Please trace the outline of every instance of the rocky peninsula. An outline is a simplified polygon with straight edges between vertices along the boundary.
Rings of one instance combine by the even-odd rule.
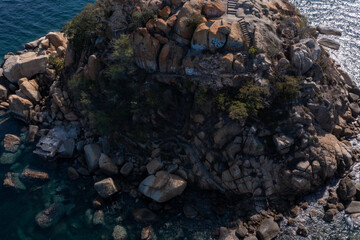
[[[302,197],[320,188],[336,177],[342,178],[336,191],[330,190],[328,199],[324,200],[324,221],[331,221],[338,212],[344,210],[355,219],[360,212],[360,187],[354,183],[348,173],[357,161],[359,153],[349,141],[359,133],[360,89],[352,80],[329,56],[327,48],[339,49],[337,42],[326,38],[318,39],[319,33],[339,36],[342,32],[324,26],[312,27],[293,5],[286,0],[215,0],[190,0],[185,2],[176,0],[98,0],[94,5],[90,4],[59,32],[51,32],[39,39],[26,44],[24,50],[6,55],[0,69],[0,109],[9,110],[14,117],[29,125],[27,142],[37,142],[35,153],[43,157],[45,161],[71,161],[67,177],[75,182],[80,178],[92,178],[97,195],[93,195],[94,225],[104,218],[102,209],[119,194],[125,192],[135,199],[147,198],[150,208],[134,209],[133,216],[136,221],[150,223],[149,227],[143,227],[140,239],[155,239],[151,224],[156,218],[155,212],[166,209],[176,200],[195,191],[215,193],[214,214],[224,217],[223,204],[234,206],[225,226],[213,230],[213,239],[243,239],[273,239],[279,234],[282,221],[295,226],[297,235],[307,237],[309,233],[305,226],[291,219],[308,206]],[[40,170],[26,169],[20,174],[9,171],[2,185],[16,189],[23,189],[25,181],[34,180],[46,181],[50,176]],[[36,223],[43,229],[53,225],[65,214],[64,204],[56,202],[36,216]],[[20,143],[19,137],[7,133],[4,142],[4,150],[16,153]],[[191,219],[198,216],[197,209],[183,201],[183,214]],[[127,239],[126,228],[116,224],[112,235],[114,239]]]

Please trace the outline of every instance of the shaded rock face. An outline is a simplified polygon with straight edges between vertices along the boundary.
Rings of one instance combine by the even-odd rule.
[[[4,147],[6,151],[12,152],[16,152],[18,149],[20,145],[21,140],[20,139],[18,136],[11,134],[6,134],[4,140]]]
[[[99,181],[94,184],[94,187],[95,189],[102,198],[107,198],[118,192],[119,190],[118,186],[116,186],[112,178],[106,178],[106,179]]]
[[[174,30],[176,34],[185,39],[191,39],[194,30],[189,24],[189,22],[201,16],[201,12],[203,3],[203,0],[190,0],[185,3],[178,14],[176,23],[174,27]]]
[[[157,217],[155,213],[154,213],[150,210],[146,208],[138,208],[140,209],[136,209],[132,212],[134,219],[138,222],[142,222],[140,223],[147,222],[153,222],[157,220]]]
[[[332,49],[337,50],[340,48],[340,44],[334,40],[326,38],[322,38],[318,40],[318,43],[321,45]]]
[[[180,69],[182,63],[183,53],[183,49],[174,42],[170,42],[166,44],[165,44],[161,50],[159,57],[159,68],[160,72],[175,73]]]
[[[149,72],[153,72],[158,69],[157,56],[160,49],[160,45],[159,41],[155,38],[151,36],[151,35],[146,28],[138,28],[132,35],[132,44],[134,52],[135,61],[139,67]]]
[[[342,34],[341,30],[333,28],[326,26],[317,26],[316,29],[320,34],[329,35],[341,36]]]
[[[319,58],[321,54],[321,50],[317,42],[312,39],[303,39],[299,42],[301,43],[294,44],[291,48],[291,56],[292,64],[298,69],[299,73],[299,74],[303,74],[307,72],[312,66],[315,61]]]
[[[358,201],[352,201],[345,210],[346,213],[349,214],[360,213],[360,202]]]
[[[35,219],[37,224],[42,228],[47,228],[52,226],[56,224],[64,214],[65,212],[65,208],[63,204],[61,203],[53,203],[52,205],[38,214]]]
[[[46,36],[45,38],[49,40],[49,43],[53,45],[56,49],[59,47],[67,47],[67,40],[64,36],[63,33],[57,32],[49,32]]]
[[[84,147],[85,156],[88,167],[88,170],[91,172],[95,170],[99,167],[99,160],[101,153],[101,148],[96,144],[89,144]]]
[[[164,171],[160,171],[155,175],[151,175],[146,178],[140,183],[139,187],[139,191],[146,196],[153,199],[155,201],[160,202],[165,202],[181,194],[186,188],[187,182],[181,178],[173,174],[170,174]]]
[[[3,73],[6,78],[13,83],[17,83],[18,79],[25,77],[29,78],[39,73],[45,72],[46,68],[46,63],[48,59],[48,55],[43,55],[37,56],[36,53],[31,52],[25,53],[21,55],[17,55],[11,56],[6,60],[3,67],[4,73]]]

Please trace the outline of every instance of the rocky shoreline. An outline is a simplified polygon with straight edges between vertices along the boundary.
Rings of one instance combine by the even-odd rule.
[[[25,45],[25,50],[6,55],[0,69],[0,109],[9,109],[14,116],[29,125],[27,142],[37,141],[35,153],[50,161],[70,159],[72,163],[68,170],[68,178],[74,181],[80,178],[93,178],[96,192],[93,202],[95,213],[91,216],[96,223],[103,220],[103,203],[124,191],[135,199],[146,197],[155,205],[165,208],[169,200],[183,197],[189,187],[213,191],[230,199],[234,197],[239,200],[234,205],[240,205],[228,220],[228,226],[215,230],[213,234],[221,239],[274,239],[280,232],[279,222],[285,221],[296,228],[296,234],[305,237],[309,234],[306,227],[293,220],[300,208],[307,209],[306,203],[299,201],[300,197],[315,191],[336,176],[343,177],[336,191],[330,190],[328,198],[324,202],[324,221],[331,221],[340,210],[356,218],[359,212],[359,188],[345,175],[358,158],[359,150],[352,147],[349,140],[359,132],[360,90],[350,78],[329,56],[325,47],[338,48],[337,44],[324,39],[317,40],[318,33],[340,35],[339,31],[323,27],[313,28],[308,25],[294,6],[285,1],[267,1],[263,4],[258,2],[240,1],[236,4],[236,14],[225,9],[227,1],[207,2],[193,0],[182,3],[175,0],[170,2],[154,1],[132,4],[113,1],[101,1],[111,14],[107,19],[106,37],[96,37],[79,53],[62,33],[51,33]],[[105,67],[111,64],[111,41],[117,39],[122,31],[121,17],[143,13],[150,7],[156,11],[157,17],[148,19],[144,26],[137,27],[129,34],[133,51],[133,57],[138,69],[132,76],[144,70],[148,76],[146,84],[151,83],[154,89],[160,89],[166,108],[154,107],[144,110],[145,114],[134,113],[131,117],[134,125],[149,125],[152,130],[142,141],[136,141],[124,123],[123,130],[108,136],[98,136],[91,117],[83,113],[82,102],[73,98],[75,89],[69,87],[68,81],[77,73],[84,81],[97,81],[106,75]],[[257,98],[247,94],[248,102],[238,95],[235,104],[246,104],[244,117],[233,111],[236,106],[233,102],[225,103],[230,109],[220,110],[214,106],[220,97],[209,96],[246,88],[251,91],[258,86],[265,97],[265,106],[251,105]],[[24,189],[23,181],[36,180],[45,181],[50,177],[44,172],[26,168],[21,174],[9,172],[2,184],[11,188]],[[37,224],[44,228],[54,225],[64,214],[63,203],[55,202],[36,217]],[[134,220],[141,222],[151,222],[155,219],[154,209],[134,209]],[[275,98],[280,85],[282,93],[295,86],[296,98],[283,105]],[[16,153],[21,141],[17,136],[8,134],[4,140],[4,150]],[[126,229],[118,224],[113,231],[113,239],[127,239]],[[191,218],[196,217],[197,210],[185,203],[182,213]],[[142,239],[152,239],[151,228],[143,228]],[[251,114],[249,105],[259,112],[264,111],[266,116]],[[116,142],[114,135],[122,140]]]

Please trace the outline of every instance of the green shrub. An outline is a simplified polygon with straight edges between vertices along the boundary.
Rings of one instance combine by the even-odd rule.
[[[135,29],[139,27],[145,27],[146,24],[149,20],[157,17],[157,9],[153,7],[149,7],[151,8],[147,8],[141,11],[136,11],[132,16],[132,23],[130,26],[131,29]]]
[[[258,52],[258,48],[257,48],[253,46],[251,46],[248,51],[248,55],[251,56],[257,55],[255,54]]]
[[[275,89],[275,93],[279,99],[281,103],[288,103],[292,102],[297,99],[300,95],[300,80],[298,77],[292,76],[285,76],[277,79],[277,80],[274,84]]]
[[[229,117],[233,119],[236,119],[241,121],[248,117],[248,112],[246,108],[246,104],[242,102],[238,101],[232,101],[229,108]]]
[[[58,74],[63,70],[64,66],[64,58],[60,58],[57,53],[52,53],[49,57],[48,63],[50,66],[51,67],[55,69],[56,73],[57,74]]]
[[[83,47],[88,45],[90,41],[92,36],[101,35],[105,29],[106,25],[104,20],[106,14],[105,7],[101,1],[98,1],[94,4],[88,3],[79,14],[74,17],[71,21],[66,23],[62,30],[69,39],[69,42],[74,49],[78,51],[82,51]]]

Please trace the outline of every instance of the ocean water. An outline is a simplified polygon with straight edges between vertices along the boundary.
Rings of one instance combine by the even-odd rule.
[[[289,0],[300,9],[301,13],[305,15],[314,26],[320,25],[324,25],[336,28],[342,30],[343,35],[340,37],[325,36],[339,42],[342,45],[338,51],[332,50],[330,51],[332,56],[342,67],[345,71],[349,73],[356,82],[360,84],[360,0]]]
[[[25,43],[32,41],[43,36],[50,31],[59,31],[66,22],[71,20],[76,13],[80,12],[84,5],[89,2],[93,2],[96,0],[0,0],[0,62],[4,55],[9,52],[15,52],[23,49]]]

